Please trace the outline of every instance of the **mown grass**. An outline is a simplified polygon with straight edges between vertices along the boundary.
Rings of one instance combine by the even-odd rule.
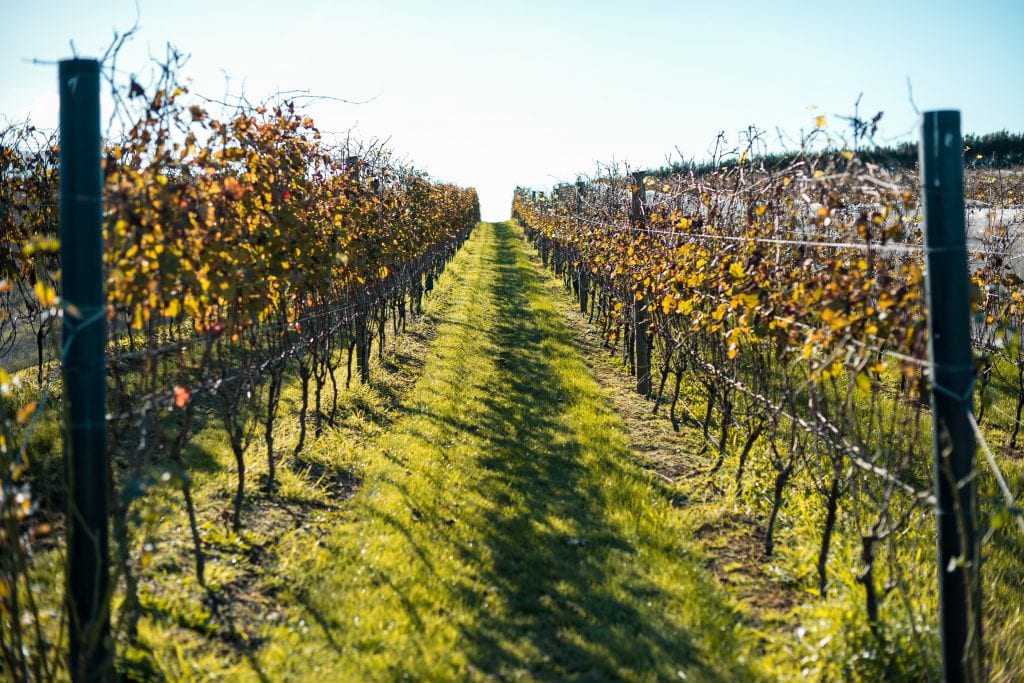
[[[628,462],[625,435],[571,344],[567,330],[514,231],[503,225],[481,227],[450,271],[458,283],[421,378],[394,426],[358,452],[361,489],[318,548],[297,537],[281,545],[282,586],[290,623],[305,623],[305,629],[277,628],[256,656],[256,665],[269,680],[325,678],[331,680],[482,680],[491,679],[586,680],[751,680],[744,644],[733,632],[734,615],[719,598],[687,546],[668,499]]]

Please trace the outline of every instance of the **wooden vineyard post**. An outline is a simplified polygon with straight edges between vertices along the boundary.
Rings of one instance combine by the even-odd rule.
[[[580,253],[580,263],[578,267],[578,300],[581,314],[586,314],[588,306],[589,284],[589,272],[588,267],[582,253]],[[576,211],[578,220],[582,221],[583,217],[583,197],[586,185],[583,181],[577,181],[576,185],[577,195],[577,202]]]
[[[650,350],[648,336],[649,321],[648,296],[644,295],[632,302],[636,377],[636,391],[644,396],[649,396],[651,392]],[[646,225],[645,204],[644,171],[633,172],[631,189],[632,199],[630,217],[634,230],[639,231]]]
[[[633,307],[634,317],[634,332],[636,352],[636,391],[645,397],[651,395],[650,350],[648,336],[649,323],[648,312],[648,298],[644,296],[635,302]]]
[[[364,285],[357,290],[354,324],[356,351],[356,361],[361,383],[369,383],[370,379],[369,359],[370,359],[369,317],[371,313],[369,303],[369,299]],[[355,189],[346,191],[350,200],[357,198],[360,190],[358,182],[361,177],[360,156],[346,156],[346,169],[355,183]]]
[[[68,490],[67,601],[69,613],[69,670],[73,681],[108,681],[113,677],[110,626],[108,499],[109,465],[106,449],[106,415],[105,305],[103,289],[102,178],[99,93],[100,67],[96,60],[72,59],[59,62],[60,116],[60,234],[64,311],[63,333],[65,353],[63,360],[66,421],[65,462]]]
[[[920,161],[927,258],[926,275],[932,386],[931,394],[934,450],[934,478],[938,535],[938,579],[944,679],[948,683],[981,680],[983,670],[980,592],[980,551],[976,531],[975,438],[968,414],[973,411],[974,365],[970,341],[968,277],[963,189],[963,148],[959,111],[932,111],[924,113]]]
[[[357,364],[361,383],[365,384],[370,382],[370,370],[369,366],[370,356],[370,340],[368,319],[370,315],[369,301],[365,289],[361,287],[358,294],[358,303],[355,322]]]
[[[630,219],[635,231],[643,228],[646,224],[645,213],[645,199],[646,201],[644,180],[646,173],[642,171],[636,171],[631,174],[631,198]]]
[[[423,285],[421,272],[423,267],[422,265],[425,261],[425,257],[420,257],[414,267],[415,275],[411,278],[410,287],[410,295],[409,308],[410,314],[418,315],[422,314]]]

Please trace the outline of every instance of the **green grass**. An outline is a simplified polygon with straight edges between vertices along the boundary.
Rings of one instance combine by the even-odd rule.
[[[630,463],[624,432],[572,345],[564,324],[534,265],[526,259],[519,234],[506,225],[482,225],[444,278],[452,299],[420,379],[392,427],[355,453],[363,483],[357,496],[316,548],[299,535],[280,545],[281,589],[290,608],[251,664],[237,667],[274,680],[382,680],[529,679],[552,680],[751,680],[741,640],[733,632],[734,618],[690,553],[668,500]]]
[[[374,385],[342,392],[342,423],[308,446],[300,461],[279,469],[282,486],[273,499],[249,486],[242,533],[230,533],[222,518],[233,491],[233,458],[215,417],[200,419],[187,453],[208,560],[208,592],[193,579],[184,512],[174,481],[155,487],[144,501],[149,540],[156,544],[143,578],[139,648],[121,651],[120,668],[145,679],[312,680],[757,680],[746,631],[693,550],[668,493],[633,462],[625,431],[575,348],[543,273],[527,257],[520,232],[509,225],[482,224],[436,285],[423,319],[374,373]],[[283,395],[280,447],[288,453],[297,436],[298,385],[292,378]],[[247,456],[252,483],[265,469],[262,443],[255,441]]]

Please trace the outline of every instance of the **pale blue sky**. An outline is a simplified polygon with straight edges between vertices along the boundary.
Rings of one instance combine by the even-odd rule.
[[[323,130],[354,130],[362,137],[390,137],[389,147],[437,177],[479,188],[485,218],[507,218],[512,189],[519,183],[543,188],[594,169],[597,162],[624,161],[635,167],[658,166],[677,148],[688,158],[702,159],[719,130],[734,136],[751,123],[772,131],[778,126],[795,137],[823,113],[838,130],[837,114],[849,114],[860,92],[862,114],[885,110],[880,139],[913,139],[916,117],[908,99],[906,79],[911,79],[918,108],[962,108],[965,131],[1024,130],[1024,0],[987,0],[763,2],[719,0],[715,2],[430,1],[355,2],[139,0],[142,30],[120,60],[130,70],[169,41],[192,55],[187,71],[196,90],[216,97],[224,92],[226,74],[254,100],[280,89],[308,89],[319,94],[358,100],[376,97],[370,104],[320,103],[312,112]],[[135,19],[135,0],[0,0],[0,115],[51,125],[55,119],[56,67],[27,63],[33,58],[53,60],[69,56],[71,39],[82,57],[102,54],[115,28],[126,29]]]

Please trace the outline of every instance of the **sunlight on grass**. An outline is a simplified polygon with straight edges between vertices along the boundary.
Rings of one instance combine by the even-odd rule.
[[[466,278],[454,291],[420,381],[405,403],[405,415],[360,454],[362,485],[346,521],[330,529],[320,550],[311,550],[299,539],[286,550],[289,599],[299,605],[290,615],[311,625],[308,633],[290,638],[280,628],[257,660],[270,679],[324,676],[340,679],[430,679],[540,678],[750,680],[745,650],[733,631],[734,617],[703,577],[665,498],[628,464],[626,436],[568,339],[564,324],[511,227],[484,225],[453,266],[453,276]]]

